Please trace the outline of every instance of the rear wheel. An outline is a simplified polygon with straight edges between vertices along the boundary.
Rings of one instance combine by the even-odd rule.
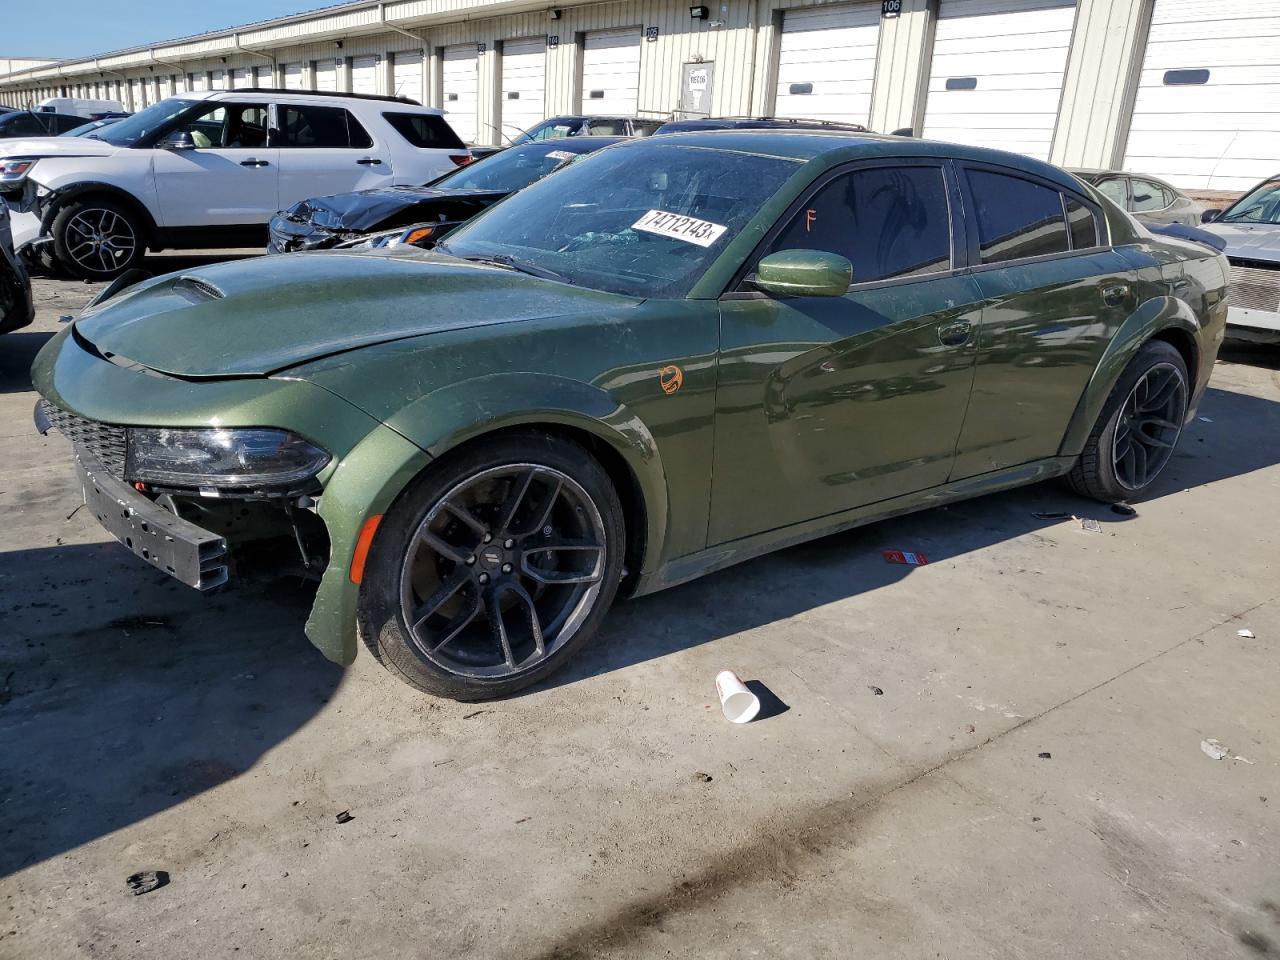
[[[381,662],[419,690],[459,700],[475,700],[507,695],[552,673],[597,630],[613,599],[621,576],[625,536],[621,505],[606,472],[581,447],[555,436],[510,436],[481,445],[426,472],[389,512],[381,526],[365,573],[360,602],[360,624],[365,640]]]
[[[1182,355],[1171,345],[1162,341],[1152,341],[1144,345],[1123,372],[1103,409],[1079,459],[1067,478],[1077,493],[1105,502],[1118,502],[1140,494],[1150,487],[1169,462],[1185,421],[1190,393],[1188,373]]]
[[[145,232],[137,214],[123,204],[107,199],[90,198],[70,202],[55,215],[51,227],[55,257],[63,270],[77,278],[94,281],[110,280],[140,263],[146,252]]]

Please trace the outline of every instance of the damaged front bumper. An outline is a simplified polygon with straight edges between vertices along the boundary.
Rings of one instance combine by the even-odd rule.
[[[270,220],[268,228],[269,240],[266,253],[275,254],[312,250],[329,249],[345,241],[357,239],[363,234],[356,232],[328,231],[309,222],[300,222],[278,214]]]
[[[16,253],[29,263],[34,255],[41,247],[53,243],[48,231],[51,210],[56,194],[28,179],[22,183],[20,193],[9,192],[0,197],[0,201],[6,205],[9,213],[13,247]]]

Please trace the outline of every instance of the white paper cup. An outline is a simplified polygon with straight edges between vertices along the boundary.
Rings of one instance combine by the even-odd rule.
[[[733,671],[725,670],[716,675],[716,687],[724,715],[730,722],[738,724],[748,723],[755,718],[761,708],[759,700]]]

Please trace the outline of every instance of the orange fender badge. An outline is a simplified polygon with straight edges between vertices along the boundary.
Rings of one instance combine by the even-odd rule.
[[[673,395],[680,389],[683,383],[683,371],[678,365],[666,365],[659,372],[660,387],[666,395]]]

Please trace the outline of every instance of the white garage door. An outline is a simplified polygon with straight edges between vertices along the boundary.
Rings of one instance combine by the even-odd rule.
[[[284,65],[284,84],[286,89],[303,89],[303,63],[292,63]]]
[[[253,81],[255,86],[266,88],[271,88],[275,86],[275,82],[273,78],[273,70],[271,66],[264,65],[253,68]]]
[[[251,86],[251,72],[249,68],[237,68],[232,70],[230,74],[231,80],[231,87],[235,89],[240,89]]]
[[[527,39],[505,41],[502,48],[501,127],[504,137],[513,137],[544,119],[546,43],[545,36]]]
[[[1280,3],[1251,0],[1156,0],[1127,146],[1125,169],[1160,176],[1182,187],[1243,191],[1280,168]]]
[[[423,74],[422,70],[423,58],[421,51],[411,51],[393,54],[393,77],[394,95],[405,97],[421,103],[423,98]]]
[[[444,110],[449,124],[464,142],[471,143],[476,142],[477,128],[477,51],[474,43],[445,47],[442,68]]]
[[[582,113],[589,115],[608,115],[631,116],[637,112],[641,37],[639,29],[625,29],[586,33],[582,69]]]
[[[337,91],[337,71],[335,62],[331,60],[324,61],[316,61],[314,65],[314,84],[313,89],[320,91]]]
[[[1075,17],[1075,2],[1060,0],[941,0],[934,46],[923,133],[925,137],[1008,150],[1047,160],[1049,156],[1061,99],[1061,93]]]
[[[224,90],[228,88],[227,71],[221,69],[212,71],[211,77],[211,89],[216,90]]]
[[[362,94],[379,94],[377,79],[378,57],[374,56],[354,57],[351,64],[351,89],[353,93]]]
[[[880,15],[880,5],[861,4],[856,6],[787,10],[784,16],[780,45],[775,110],[777,116],[832,120],[865,124],[869,121],[877,50]]]

